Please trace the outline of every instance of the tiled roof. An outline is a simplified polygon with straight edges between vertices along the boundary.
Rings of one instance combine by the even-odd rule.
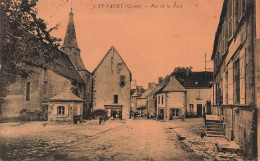
[[[57,48],[51,47],[44,42],[39,40],[33,36],[33,35],[27,32],[27,34],[25,31],[25,39],[26,43],[30,44],[30,48],[26,49],[27,50],[28,50],[27,56],[22,59],[26,63],[32,64],[37,66],[51,70],[57,74],[58,74],[68,79],[76,82],[81,84],[85,84],[83,80],[77,71],[74,67],[68,56]],[[40,51],[36,49],[34,52],[31,48],[38,48],[36,47],[40,46]]]

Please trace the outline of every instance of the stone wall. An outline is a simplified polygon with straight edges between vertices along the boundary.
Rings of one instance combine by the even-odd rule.
[[[245,152],[250,156],[254,156],[256,151],[255,134],[255,126],[254,122],[255,118],[254,119],[255,112],[256,111],[247,109],[250,107],[243,108],[235,106],[232,107],[227,107],[223,108],[224,112],[223,118],[224,118],[225,135],[227,139],[231,141],[235,141],[243,150]]]

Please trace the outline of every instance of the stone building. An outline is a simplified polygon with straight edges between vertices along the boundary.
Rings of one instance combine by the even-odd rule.
[[[48,112],[48,121],[65,122],[72,122],[77,123],[77,121],[80,121],[81,122],[83,118],[83,104],[84,100],[80,98],[73,94],[70,90],[67,90],[62,93],[58,95],[51,98],[48,104],[49,105]]]
[[[102,109],[106,111],[109,118],[110,117],[124,119],[129,118],[130,108],[130,101],[131,77],[131,73],[129,69],[116,49],[112,46],[104,57],[92,73],[93,77],[93,110]]]
[[[24,32],[24,36],[23,41],[19,41],[16,45],[29,46],[25,49],[27,54],[23,59],[21,64],[16,64],[26,71],[24,74],[16,76],[16,81],[7,87],[8,92],[1,107],[1,119],[17,119],[20,115],[21,111],[28,111],[33,112],[38,111],[46,111],[48,108],[48,103],[52,97],[56,96],[67,90],[71,90],[77,97],[84,100],[84,112],[86,113],[90,110],[91,104],[91,73],[87,71],[80,57],[80,50],[77,44],[72,11],[70,15],[65,38],[61,50],[49,46],[44,42],[39,40],[31,34],[20,28],[20,32]]]
[[[158,115],[157,107],[158,109],[157,104],[157,92],[159,91],[167,85],[170,79],[170,77],[168,74],[165,78],[162,77],[158,77],[158,84],[152,83],[150,85],[151,91],[150,89],[149,95],[148,93],[146,97],[147,99],[147,108],[149,115],[150,118],[158,118],[162,119],[165,118]],[[148,86],[149,88],[149,85]]]
[[[157,102],[157,115],[159,119],[170,120],[174,118],[181,118],[185,115],[186,105],[186,94],[187,90],[181,85],[175,77],[171,76],[169,82],[162,88],[158,91],[156,92]]]
[[[30,46],[24,50],[28,51],[28,56],[24,57],[21,64],[18,64],[26,73],[16,76],[16,81],[7,87],[8,92],[6,96],[2,105],[2,112],[1,119],[5,120],[16,119],[20,117],[20,112],[26,110],[32,112],[38,111],[47,110],[48,107],[46,103],[48,103],[50,98],[55,96],[63,92],[68,89],[72,89],[73,91],[78,97],[83,98],[84,94],[84,88],[85,84],[83,80],[79,74],[75,69],[68,56],[63,53],[56,48],[51,48],[46,44],[39,40],[29,33],[25,31],[21,30],[20,32],[25,32],[23,41],[19,42],[21,45],[26,44],[30,44]],[[38,48],[40,45],[40,51]]]
[[[184,75],[180,75],[176,74],[176,78],[182,85],[187,91],[186,100],[187,106],[186,113],[186,117],[199,117],[211,112],[211,88],[213,80],[213,72],[204,71],[202,72],[191,72],[193,71],[189,72]]]
[[[146,90],[141,86],[135,86],[135,89],[131,89],[130,94],[131,95],[130,102],[131,102],[130,105],[130,112],[132,113],[136,113],[137,111],[137,99],[141,97],[142,93]]]
[[[149,118],[155,118],[156,116],[156,111],[155,107],[156,101],[154,100],[156,100],[153,95],[152,92],[156,89],[156,85],[155,82],[151,82],[153,83],[148,83],[148,87],[144,94],[143,93],[142,98],[146,98],[147,100],[147,113]]]
[[[214,60],[214,72],[212,113],[223,118],[226,138],[237,143],[249,156],[255,156],[257,151],[257,132],[256,134],[257,118],[259,121],[259,89],[260,91],[259,82],[259,56],[259,19],[259,7],[260,5],[258,0],[242,0],[238,1],[230,0],[224,0],[219,23],[216,33],[215,38],[212,56],[212,60]]]

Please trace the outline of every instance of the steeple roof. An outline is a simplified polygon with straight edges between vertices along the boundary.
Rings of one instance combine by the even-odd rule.
[[[76,38],[75,26],[74,25],[73,16],[72,9],[69,15],[69,19],[67,27],[66,34],[64,40],[63,47],[67,47],[71,48],[75,47],[73,48],[79,49]]]

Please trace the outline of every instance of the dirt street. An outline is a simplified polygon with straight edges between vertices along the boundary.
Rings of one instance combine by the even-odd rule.
[[[170,132],[165,123],[153,120],[131,120],[127,121],[109,121],[99,126],[97,121],[89,121],[79,125],[50,125],[43,122],[33,122],[22,124],[17,123],[15,124],[1,125],[1,159],[4,160],[92,160],[151,160],[149,161],[166,160],[203,160],[203,157],[197,155],[189,149],[189,147],[183,145],[172,132]]]

